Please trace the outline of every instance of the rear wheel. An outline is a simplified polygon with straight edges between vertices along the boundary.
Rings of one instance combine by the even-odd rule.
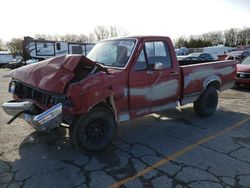
[[[117,128],[117,124],[111,111],[103,107],[96,107],[88,113],[87,114],[82,116],[77,120],[75,124],[70,127],[70,136],[71,140],[75,146],[84,150],[95,152],[103,150],[107,148],[112,142],[116,134]]]
[[[202,117],[207,117],[212,115],[215,111],[217,107],[218,101],[218,95],[217,91],[215,87],[209,86],[211,87],[207,87],[205,91],[203,93],[199,98],[198,100],[194,102],[194,110],[196,113],[198,115]]]

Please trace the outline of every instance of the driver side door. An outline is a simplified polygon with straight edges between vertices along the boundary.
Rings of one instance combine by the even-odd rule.
[[[176,106],[176,104],[179,88],[179,73],[173,65],[171,60],[170,53],[167,42],[165,41],[145,41],[143,46],[139,50],[139,54],[133,67],[131,68],[129,78],[129,86],[130,108],[130,117],[133,118],[154,112],[163,110],[172,107]],[[156,65],[162,64],[162,68],[156,70]]]

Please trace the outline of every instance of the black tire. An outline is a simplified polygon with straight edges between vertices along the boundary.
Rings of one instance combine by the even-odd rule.
[[[198,100],[194,102],[194,110],[197,115],[203,117],[207,117],[212,115],[215,111],[217,107],[218,101],[218,93],[215,87],[211,86],[210,86],[206,88],[206,89],[203,93],[199,98]]]
[[[70,125],[69,133],[71,141],[77,147],[86,151],[96,152],[101,151],[107,148],[112,142],[115,137],[117,129],[117,124],[113,115],[111,111],[103,107],[95,107],[95,108],[85,115],[80,116],[78,120],[71,126]]]

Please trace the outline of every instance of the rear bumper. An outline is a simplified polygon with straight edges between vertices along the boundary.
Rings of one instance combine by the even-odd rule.
[[[25,119],[30,125],[39,131],[49,131],[61,125],[62,121],[62,105],[63,104],[59,103],[45,111],[39,114],[32,114],[32,109],[34,106],[33,102],[27,101],[22,102],[16,101],[9,101],[11,102],[6,102],[2,104],[2,107],[5,112],[9,115],[14,116],[22,112],[24,113],[20,116],[20,117]]]

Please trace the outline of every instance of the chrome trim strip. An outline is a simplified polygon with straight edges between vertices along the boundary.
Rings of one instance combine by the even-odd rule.
[[[56,127],[60,126],[60,125],[62,122],[62,105],[63,104],[59,103],[42,113],[37,115],[33,115],[25,113],[24,116],[25,119],[31,126],[40,131],[48,131]]]
[[[2,107],[6,114],[11,115],[9,116],[14,116],[20,112],[23,111],[28,110],[33,104],[33,102],[29,101],[17,102],[19,101],[8,101],[10,102],[6,102],[2,104]]]
[[[32,107],[33,103],[29,101],[17,102],[19,101],[9,101],[11,102],[6,102],[2,104],[2,107],[5,112],[9,115],[14,116],[23,111],[24,111],[24,115],[20,116],[20,117],[25,119],[30,125],[39,131],[49,131],[54,128],[59,126],[62,122],[62,110],[63,106],[61,102],[57,104],[45,111],[40,114],[34,115],[30,114],[32,110]]]
[[[60,103],[52,107],[46,111],[34,117],[34,121],[35,121],[41,124],[45,123],[51,120],[52,118],[53,120],[53,117],[60,115],[62,112],[62,104]]]
[[[250,75],[250,73],[244,72],[237,72],[237,74],[243,74]]]

